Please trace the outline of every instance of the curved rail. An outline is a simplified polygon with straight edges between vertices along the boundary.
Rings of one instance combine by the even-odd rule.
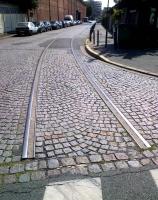
[[[47,50],[56,40],[56,37],[52,42],[48,44],[41,54],[37,64],[32,85],[31,90],[30,96],[29,103],[27,111],[27,115],[26,119],[24,135],[23,143],[22,158],[22,159],[33,158],[35,157],[35,135],[36,117],[36,102],[38,83],[43,58]]]
[[[112,101],[109,97],[108,93],[103,88],[99,82],[93,75],[90,71],[87,70],[86,64],[81,61],[76,55],[73,47],[73,43],[74,37],[71,41],[71,50],[74,57],[78,66],[79,66],[85,76],[104,102],[112,112],[118,120],[130,135],[141,149],[146,149],[151,147],[150,145],[135,128],[130,122],[124,115],[117,107]]]

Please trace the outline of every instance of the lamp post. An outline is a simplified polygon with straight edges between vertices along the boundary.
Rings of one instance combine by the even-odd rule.
[[[108,0],[107,4],[106,17],[106,30],[105,43],[105,47],[106,49],[107,45],[108,31],[107,29],[108,27],[107,28],[108,24],[108,20],[107,15],[108,17],[109,4],[109,0]]]

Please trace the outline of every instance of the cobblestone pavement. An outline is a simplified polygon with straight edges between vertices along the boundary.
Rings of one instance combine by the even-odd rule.
[[[158,78],[122,69],[96,60],[92,60],[92,59],[85,56],[83,60],[90,63],[90,65],[86,65],[88,68],[97,79],[103,87],[108,93],[110,97],[115,104],[127,118],[141,134],[151,145],[157,147],[158,143],[158,89],[157,91],[158,85]]]
[[[13,161],[19,161],[21,158],[22,146],[23,140],[24,126],[26,118],[26,113],[29,99],[30,91],[36,67],[40,56],[42,51],[49,43],[58,31],[54,32],[55,33],[50,32],[45,34],[35,35],[31,37],[16,37],[5,39],[0,41],[0,89],[0,163],[7,163]]]
[[[75,40],[74,48],[79,57],[101,82],[105,87],[107,84],[107,78],[109,86],[116,87],[118,91],[108,90],[109,94],[115,94],[117,98],[121,99],[117,92],[129,90],[133,92],[132,84],[126,79],[133,77],[133,84],[135,88],[135,96],[137,97],[143,86],[139,84],[143,79],[149,88],[148,81],[156,83],[155,78],[151,78],[147,76],[143,76],[110,66],[108,68],[102,63],[86,56],[81,52],[78,45],[83,36],[87,35],[87,26],[83,26],[75,27],[63,30],[63,35],[56,36],[53,32],[46,33],[47,39],[44,34],[31,37],[18,42],[15,38],[8,40],[2,44],[1,51],[4,55],[1,60],[3,61],[2,65],[5,70],[2,77],[6,76],[5,80],[1,82],[1,90],[8,101],[2,101],[2,103],[8,102],[1,109],[6,117],[9,112],[8,118],[1,115],[1,134],[2,137],[0,146],[2,153],[1,159],[0,170],[0,183],[27,182],[31,180],[37,180],[52,176],[58,176],[66,173],[88,175],[105,171],[110,170],[132,168],[139,168],[146,165],[153,166],[158,164],[157,150],[147,150],[142,152],[135,143],[95,91],[83,74],[80,68],[76,63],[71,51],[71,39],[74,35],[81,38]],[[13,133],[10,128],[15,120],[15,125],[24,126],[28,97],[36,64],[41,52],[49,43],[53,37],[58,37],[56,41],[48,48],[43,60],[40,74],[36,113],[36,157],[34,160],[20,161],[20,147],[22,143],[23,133],[23,128],[21,130],[15,127],[15,134],[7,134],[8,132]],[[18,150],[18,156],[14,155],[14,145]],[[10,56],[11,60],[6,60],[6,51]],[[6,155],[7,148],[10,148],[10,154]],[[11,82],[14,72],[16,79]],[[15,62],[15,55],[19,55]],[[25,66],[23,60],[26,55]],[[9,89],[5,92],[6,85]],[[125,98],[123,92],[120,95]],[[103,75],[107,76],[104,81]],[[6,144],[3,150],[3,143]],[[21,46],[16,44],[21,42]],[[15,66],[20,66],[18,70]],[[122,102],[120,101],[118,102],[122,106]],[[118,77],[119,82],[118,83],[116,77]],[[10,93],[10,99],[7,97]],[[15,115],[17,119],[13,120]],[[12,144],[8,143],[12,140]],[[124,73],[127,76],[123,77]]]
[[[148,151],[141,153],[139,149],[119,122],[100,98],[86,79],[76,62],[70,51],[70,43],[65,45],[63,43],[65,49],[61,49],[58,45],[52,45],[52,49],[50,49],[45,58],[42,66],[39,87],[38,101],[37,118],[36,141],[36,156],[39,158],[53,158],[59,160],[60,166],[62,167],[70,165],[83,164],[99,162],[112,161],[116,162],[121,160],[121,163],[116,164],[115,166],[119,167],[124,164],[124,160],[128,160],[131,165],[142,166],[141,160],[149,164],[151,160],[147,158],[155,158],[157,155],[157,149],[152,152]],[[77,45],[74,45],[76,50],[81,59],[88,59],[81,52]],[[92,171],[99,170],[99,166],[96,165],[92,166]],[[91,67],[91,61],[85,60],[87,65],[88,62]],[[76,38],[75,43],[80,43]],[[111,167],[114,165],[110,162]],[[125,164],[126,167],[130,166]]]

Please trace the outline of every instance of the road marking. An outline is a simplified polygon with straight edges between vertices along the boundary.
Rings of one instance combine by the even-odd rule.
[[[150,170],[150,173],[157,187],[158,187],[158,169],[152,169],[154,170]]]
[[[85,179],[68,181],[52,183],[51,185],[51,183],[47,186],[45,191],[43,200],[84,200],[102,200],[101,180],[100,178],[88,178],[90,179]]]

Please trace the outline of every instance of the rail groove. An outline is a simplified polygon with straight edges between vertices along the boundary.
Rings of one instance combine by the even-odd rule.
[[[41,54],[40,58],[39,58],[35,72],[30,94],[29,103],[27,111],[27,115],[26,119],[24,135],[23,143],[22,158],[23,159],[34,158],[35,156],[35,136],[36,118],[36,102],[38,86],[38,82],[43,58],[44,57],[47,50],[56,40],[56,38],[51,42],[50,42]]]
[[[151,147],[151,146],[142,136],[130,122],[124,115],[117,107],[112,101],[109,97],[108,93],[103,88],[99,82],[93,75],[90,71],[88,71],[85,63],[84,63],[77,57],[73,48],[73,43],[74,37],[71,41],[71,48],[72,52],[77,64],[80,68],[85,76],[104,102],[113,113],[118,120],[130,135],[141,149],[146,149]]]

